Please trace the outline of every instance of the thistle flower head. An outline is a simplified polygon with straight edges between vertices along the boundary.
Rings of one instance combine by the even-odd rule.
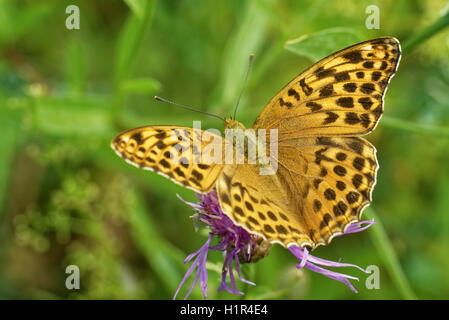
[[[206,265],[208,252],[212,250],[218,250],[222,252],[224,260],[222,271],[222,280],[218,291],[225,290],[234,294],[244,294],[236,288],[236,281],[233,270],[234,262],[238,278],[244,283],[255,285],[241,276],[240,263],[255,262],[268,254],[271,244],[259,236],[251,234],[243,228],[235,224],[222,210],[218,200],[216,191],[213,190],[207,194],[197,194],[198,203],[185,202],[179,195],[179,199],[194,209],[195,214],[191,216],[195,224],[195,229],[198,230],[200,222],[209,229],[209,237],[201,248],[187,256],[183,263],[193,261],[186,273],[174,295],[175,300],[184,283],[196,269],[196,274],[193,282],[184,300],[188,297],[200,279],[200,287],[204,297],[207,298],[207,283],[208,275]],[[364,272],[367,272],[356,265],[331,261],[312,256],[307,248],[290,245],[289,250],[299,261],[297,268],[305,267],[312,271],[316,272],[335,280],[343,282],[353,291],[358,293],[348,279],[358,280],[358,278],[344,274],[328,270],[322,267],[354,267]],[[360,232],[370,227],[375,221],[361,221],[348,226],[344,234]],[[218,239],[217,245],[211,245],[214,236]],[[229,274],[230,286],[226,280]]]
[[[224,214],[221,208],[215,191],[212,191],[207,194],[197,194],[198,203],[187,202],[178,196],[182,201],[193,208],[196,213],[190,217],[195,220],[195,229],[199,229],[199,222],[203,223],[209,230],[209,237],[205,244],[198,250],[187,257],[183,263],[189,262],[195,257],[194,261],[186,273],[175,294],[174,299],[175,299],[181,287],[194,270],[197,269],[196,276],[190,289],[185,298],[186,299],[190,294],[199,279],[200,279],[200,287],[205,298],[207,298],[207,277],[206,259],[209,250],[218,250],[223,253],[224,261],[222,272],[222,283],[217,291],[226,290],[234,294],[244,294],[236,288],[236,281],[233,270],[233,264],[235,260],[235,269],[240,281],[253,285],[255,284],[243,278],[240,272],[240,262],[254,262],[267,254],[269,249],[261,237],[251,235],[243,228],[234,224],[230,218]],[[218,243],[212,247],[211,243],[214,236],[218,237]],[[230,287],[226,281],[228,274],[230,279]]]

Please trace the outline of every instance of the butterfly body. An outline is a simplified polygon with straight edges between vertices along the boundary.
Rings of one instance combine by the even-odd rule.
[[[225,148],[226,155],[229,156],[232,154],[232,158],[225,158],[225,163],[234,163],[241,164],[246,163],[255,165],[259,168],[269,168],[269,163],[266,144],[267,134],[266,130],[262,130],[261,132],[257,132],[257,130],[251,129],[247,130],[245,126],[240,122],[234,119],[226,119],[225,123],[224,137],[226,141]],[[242,155],[240,159],[238,155]]]
[[[239,129],[244,131],[247,128],[242,123],[234,119],[230,118],[225,120],[225,130],[228,129],[233,130],[237,130]]]
[[[388,83],[396,71],[401,55],[398,39],[387,37],[366,41],[341,50],[316,63],[300,74],[273,97],[259,115],[250,129],[246,130],[243,124],[233,119],[226,120],[225,136],[196,129],[176,126],[149,126],[126,131],[112,140],[112,148],[128,162],[140,168],[154,171],[187,188],[203,193],[216,189],[219,201],[224,213],[236,224],[272,243],[278,243],[286,247],[293,245],[314,248],[319,245],[326,245],[337,235],[341,234],[353,223],[360,221],[363,209],[370,203],[378,167],[375,148],[367,141],[359,136],[372,132],[383,112],[383,100]],[[210,140],[223,151],[210,152]],[[238,161],[238,157],[230,154],[243,153],[243,161]],[[268,173],[263,174],[263,169],[269,169]]]

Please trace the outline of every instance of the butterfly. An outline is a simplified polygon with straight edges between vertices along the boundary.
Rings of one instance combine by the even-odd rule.
[[[216,190],[221,208],[232,221],[252,234],[260,236],[271,243],[278,243],[286,247],[293,245],[312,249],[320,245],[326,245],[337,235],[341,235],[351,224],[360,221],[363,209],[371,203],[378,167],[375,147],[368,141],[360,137],[374,130],[383,112],[383,99],[390,80],[397,70],[401,55],[400,42],[392,37],[383,37],[356,44],[336,52],[314,64],[292,80],[269,101],[252,125],[252,129],[277,130],[277,156],[278,168],[274,174],[261,175],[259,171],[261,164],[239,163],[228,164],[210,160],[211,155],[202,155],[196,150],[194,140],[201,141],[199,147],[207,148],[207,144],[197,136],[207,132],[192,128],[169,125],[139,127],[122,133],[113,139],[111,145],[115,152],[129,163],[140,168],[156,172],[185,187],[200,193],[207,193]],[[235,148],[233,142],[209,132],[209,138]],[[243,124],[233,119],[226,119],[226,129],[244,128]],[[174,154],[178,155],[183,161],[173,161]],[[185,145],[187,152],[174,148]]]

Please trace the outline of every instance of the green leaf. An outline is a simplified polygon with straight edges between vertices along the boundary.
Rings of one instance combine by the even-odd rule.
[[[331,28],[333,29],[328,29],[318,32],[302,36],[296,39],[290,40],[286,42],[285,47],[289,51],[308,58],[315,62],[325,57],[342,48],[352,45],[361,41],[360,37],[351,29],[347,28]]]
[[[93,99],[84,97],[64,97],[60,98],[56,97],[44,97],[36,100],[35,105],[35,122],[38,128],[46,133],[61,136],[65,135],[76,136],[89,135],[112,136],[112,128],[110,124],[109,109],[106,101]]]

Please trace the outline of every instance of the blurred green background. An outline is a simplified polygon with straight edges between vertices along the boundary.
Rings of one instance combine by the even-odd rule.
[[[154,94],[224,116],[231,114],[243,81],[249,54],[254,53],[255,59],[247,87],[239,108],[238,119],[249,127],[267,101],[293,77],[324,55],[357,42],[381,36],[396,36],[403,44],[403,59],[386,95],[384,116],[376,130],[367,137],[377,148],[380,168],[372,206],[366,212],[366,218],[375,216],[378,223],[369,231],[339,238],[313,252],[318,257],[352,263],[362,266],[377,265],[380,269],[380,290],[368,290],[365,286],[366,275],[356,269],[340,270],[361,278],[355,285],[360,294],[355,294],[342,284],[306,270],[297,272],[295,257],[279,245],[274,246],[268,256],[256,264],[244,267],[244,274],[258,286],[249,288],[240,283],[237,287],[247,293],[242,297],[216,291],[221,279],[222,256],[217,252],[210,253],[208,292],[210,299],[442,299],[449,297],[449,43],[447,1],[382,1],[274,0],[240,1],[181,0],[177,1],[125,0],[67,1],[41,0],[0,0],[0,299],[171,299],[188,266],[183,264],[183,259],[206,241],[204,232],[195,232],[190,217],[192,211],[175,197],[177,193],[189,200],[194,200],[193,192],[181,188],[160,176],[134,168],[115,155],[109,146],[110,139],[123,130],[143,125],[172,124],[192,126],[192,120],[202,120],[203,128],[224,128],[218,120],[154,101]],[[66,290],[66,267],[72,264],[79,266],[81,274],[81,290]],[[80,30],[66,29],[66,7],[72,3],[80,7]],[[366,29],[367,5],[377,5],[380,11],[380,29]],[[202,298],[197,287],[190,298]],[[187,292],[191,279],[180,293],[180,299]]]

